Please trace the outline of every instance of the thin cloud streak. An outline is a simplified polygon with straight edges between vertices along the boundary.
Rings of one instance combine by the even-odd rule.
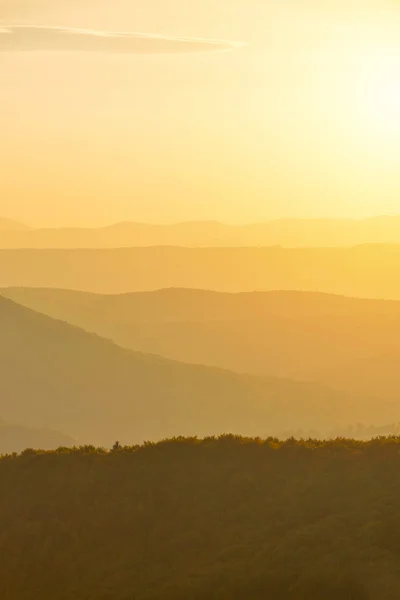
[[[120,54],[189,53],[228,51],[244,46],[242,43],[208,39],[170,37],[153,34],[147,34],[131,32],[107,32],[54,27],[28,26],[0,26],[0,52],[60,51],[96,52]]]

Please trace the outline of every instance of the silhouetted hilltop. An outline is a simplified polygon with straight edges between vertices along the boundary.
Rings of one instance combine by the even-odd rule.
[[[156,600],[192,599],[237,600],[371,600],[394,599],[400,596],[399,552],[400,482],[398,475],[400,448],[399,438],[384,438],[365,443],[342,439],[328,442],[238,438],[226,436],[216,439],[176,439],[129,449],[116,446],[110,453],[92,447],[48,453],[25,452],[22,456],[0,459],[0,542],[3,554],[0,563],[0,584],[11,600],[45,600],[78,598]]]
[[[0,379],[2,383],[0,413],[7,422],[22,422],[30,426],[63,429],[78,439],[109,446],[116,438],[126,443],[175,435],[208,435],[223,431],[263,435],[283,429],[304,426],[325,430],[327,426],[365,420],[369,422],[390,422],[399,420],[396,408],[361,397],[348,397],[320,386],[273,378],[260,378],[201,366],[187,365],[121,348],[109,341],[0,298]]]
[[[215,221],[200,221],[162,225],[143,223],[125,222],[100,228],[83,228],[75,227],[38,229],[27,232],[0,232],[0,248],[104,248],[163,245],[176,246],[260,246],[281,245],[286,247],[335,246],[349,246],[372,243],[400,243],[400,216],[380,216],[363,220],[347,219],[281,219],[260,223],[240,225],[229,225]]]
[[[273,318],[346,317],[400,316],[400,301],[354,298],[324,293],[289,290],[258,292],[228,293],[197,289],[171,288],[152,291],[121,294],[103,294],[89,293],[73,290],[50,288],[25,288],[4,288],[0,290],[3,295],[19,303],[50,316],[71,322],[71,314],[82,321],[78,325],[86,329],[85,320],[95,319],[128,323],[153,322],[168,322],[251,321],[267,320]]]
[[[11,219],[0,218],[0,241],[3,234],[6,240],[8,233],[11,240],[14,234],[17,239],[19,232],[27,232],[30,228],[22,223],[16,221]],[[1,240],[0,245],[1,247]]]
[[[0,287],[52,287],[104,293],[119,293],[150,290],[173,287],[178,288],[195,288],[229,292],[241,292],[259,290],[291,290],[316,291],[359,297],[400,299],[400,245],[371,245],[351,248],[328,248],[286,249],[277,247],[261,248],[188,248],[164,247],[91,250],[0,250]]]
[[[0,420],[0,454],[15,453],[19,453],[28,448],[47,450],[54,450],[60,447],[72,447],[76,442],[70,437],[61,433],[47,429],[37,429],[25,427],[18,425],[9,425]]]
[[[257,375],[319,381],[331,387],[347,390],[351,393],[373,395],[379,398],[397,398],[400,387],[400,301],[368,300],[303,292],[264,292],[228,294],[197,290],[170,289],[153,292],[107,296],[55,289],[20,288],[3,290],[4,295],[33,309],[111,339],[120,345],[134,350],[157,354],[179,361],[203,364]]]

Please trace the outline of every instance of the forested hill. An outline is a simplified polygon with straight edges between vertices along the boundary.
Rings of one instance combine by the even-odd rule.
[[[10,600],[72,600],[129,600],[227,600],[397,600],[400,596],[400,478],[400,438],[383,438],[364,443],[343,439],[328,442],[261,440],[227,436],[217,439],[178,439],[108,452],[91,447],[47,453],[28,451],[19,456],[0,459],[0,546],[3,554],[0,563],[1,596]]]

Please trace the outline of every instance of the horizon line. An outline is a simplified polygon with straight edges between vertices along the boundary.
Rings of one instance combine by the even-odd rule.
[[[27,220],[11,217],[0,217],[0,223],[14,224],[17,229],[12,229],[2,230],[0,227],[0,233],[11,232],[27,233],[28,232],[49,230],[53,231],[64,230],[101,230],[110,229],[123,226],[135,226],[161,228],[170,228],[179,226],[202,225],[216,225],[228,228],[241,228],[272,224],[282,222],[347,222],[360,223],[382,219],[400,218],[400,212],[398,213],[381,213],[374,215],[364,217],[338,216],[289,216],[270,218],[255,221],[231,222],[215,219],[204,219],[182,220],[163,222],[162,221],[124,220],[113,221],[107,224],[101,225],[65,224],[66,225],[29,225]],[[18,229],[22,227],[25,229]]]

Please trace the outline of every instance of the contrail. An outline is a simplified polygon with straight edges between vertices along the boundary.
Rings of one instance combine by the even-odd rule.
[[[129,32],[107,32],[55,27],[27,26],[0,26],[0,51],[7,52],[58,51],[98,52],[120,54],[185,53],[192,53],[229,51],[246,45],[241,43],[209,39],[172,37],[153,34]]]

